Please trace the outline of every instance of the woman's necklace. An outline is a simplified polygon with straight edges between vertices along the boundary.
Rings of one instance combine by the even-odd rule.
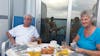
[[[85,29],[84,33],[86,37],[90,36],[92,33],[91,32],[93,31],[92,27],[89,27],[91,28]]]

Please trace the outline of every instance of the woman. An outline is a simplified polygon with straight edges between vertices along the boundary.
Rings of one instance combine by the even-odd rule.
[[[79,48],[77,48],[76,52],[82,53],[86,54],[90,56],[100,56],[100,29],[93,25],[93,16],[91,12],[89,11],[83,11],[81,14],[81,20],[82,26],[79,30],[77,35],[74,39],[73,42],[76,42]]]

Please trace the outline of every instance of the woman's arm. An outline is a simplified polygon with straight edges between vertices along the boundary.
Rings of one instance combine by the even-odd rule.
[[[79,48],[76,50],[77,52],[86,54],[90,56],[100,56],[100,44],[98,44],[97,47],[98,51],[94,51],[83,49]]]
[[[72,42],[77,42],[79,39],[78,33],[75,38],[74,38]]]
[[[73,42],[77,42],[79,38],[78,34],[73,40]],[[74,49],[72,47],[67,45],[66,47],[62,47],[64,48],[68,48],[72,50]]]

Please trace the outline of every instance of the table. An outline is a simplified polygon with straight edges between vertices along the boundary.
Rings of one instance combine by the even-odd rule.
[[[26,54],[21,55],[21,53],[17,53],[20,51],[16,52],[16,49],[11,48],[6,51],[7,56],[29,56]],[[69,55],[70,56],[84,56],[84,55],[77,53],[75,53],[75,52],[68,49]],[[43,48],[41,47],[45,47],[49,45],[49,43],[43,43],[39,45],[34,44],[34,46],[35,47],[39,46],[39,47]],[[46,55],[42,54],[41,56],[51,56],[53,55]],[[55,52],[53,56],[57,56],[56,55]],[[27,46],[32,47],[33,47],[33,46],[29,45]],[[23,52],[23,51],[22,50],[22,52]]]

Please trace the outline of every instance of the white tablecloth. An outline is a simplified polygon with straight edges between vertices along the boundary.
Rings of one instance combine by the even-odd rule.
[[[22,56],[18,53],[16,53],[16,51],[11,48],[12,49],[8,49],[6,52],[7,56]],[[85,56],[82,54],[80,54],[70,50],[68,50],[69,54],[69,56]],[[44,47],[50,45],[48,44],[42,44],[39,46]],[[51,56],[49,55],[40,55],[43,56]],[[56,56],[56,54],[53,55]]]

